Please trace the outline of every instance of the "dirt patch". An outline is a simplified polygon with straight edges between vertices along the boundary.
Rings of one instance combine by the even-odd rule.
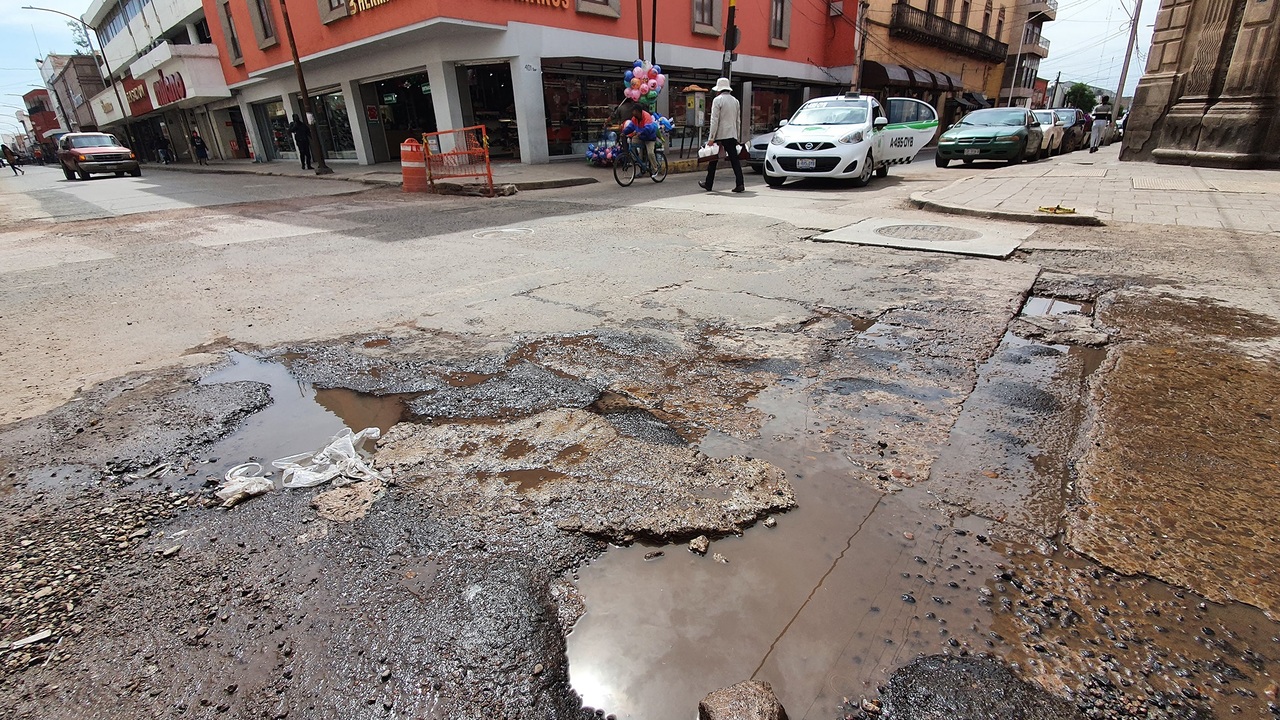
[[[423,492],[461,507],[517,503],[512,510],[568,531],[582,532],[615,542],[631,542],[637,539],[676,541],[702,534],[720,535],[738,532],[762,516],[794,507],[794,495],[780,470],[763,461],[738,458],[711,459],[689,448],[666,444],[652,444],[622,436],[606,419],[586,411],[561,408],[511,423],[431,426],[401,424],[380,441],[378,467]],[[529,449],[513,459],[507,451],[516,442]],[[708,497],[710,488],[718,491],[724,499]],[[506,484],[486,482],[490,477],[506,480]]]
[[[1280,444],[1280,363],[1250,357],[1236,343],[1271,336],[1278,330],[1272,319],[1210,303],[1127,295],[1113,305],[1104,318],[1133,340],[1120,345],[1100,392],[1098,423],[1080,482],[1083,505],[1068,517],[1070,544],[1122,572],[1150,574],[1218,601],[1241,600],[1277,615],[1280,609],[1280,496],[1272,485],[1278,469],[1275,450]]]
[[[311,504],[320,518],[337,522],[351,522],[363,518],[374,503],[384,496],[384,484],[376,480],[364,480],[320,493],[313,498]]]

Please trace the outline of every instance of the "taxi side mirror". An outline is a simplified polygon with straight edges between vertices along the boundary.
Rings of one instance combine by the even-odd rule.
[[[873,120],[873,127],[877,130],[883,129],[885,127],[889,124],[887,118],[883,117],[878,117]]]

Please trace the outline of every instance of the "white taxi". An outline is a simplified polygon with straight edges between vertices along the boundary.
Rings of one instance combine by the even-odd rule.
[[[858,187],[866,185],[874,173],[883,178],[891,165],[910,163],[916,155],[937,133],[938,117],[934,108],[921,101],[909,98],[891,98],[887,101],[888,111],[875,97],[847,92],[843,95],[812,99],[805,103],[774,133],[764,159],[763,172],[767,185],[778,188],[789,178],[848,178]]]

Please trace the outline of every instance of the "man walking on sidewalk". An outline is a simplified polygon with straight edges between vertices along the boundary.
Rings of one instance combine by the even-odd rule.
[[[294,114],[293,119],[288,128],[293,137],[298,152],[302,170],[312,169],[312,158],[310,146],[310,129],[308,124],[300,118],[298,114]]]
[[[1096,152],[1098,148],[1102,143],[1104,134],[1110,123],[1113,112],[1109,96],[1103,96],[1100,103],[1093,108],[1093,122],[1091,130],[1091,136],[1090,153]]]
[[[744,192],[744,178],[741,166],[738,141],[741,135],[741,110],[739,101],[732,95],[729,78],[720,77],[713,88],[718,94],[712,103],[711,118],[707,136],[727,153],[729,161],[734,172],[736,184],[732,192],[739,193]],[[712,191],[718,156],[709,160],[706,181],[699,181],[699,186],[708,192]]]

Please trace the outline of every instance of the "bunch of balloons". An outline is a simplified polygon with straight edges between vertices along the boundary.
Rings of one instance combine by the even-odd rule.
[[[601,138],[602,142],[601,144],[592,143],[587,145],[586,158],[589,163],[596,166],[608,166],[612,164],[617,144],[617,133],[613,132],[609,132]]]
[[[653,108],[660,93],[665,86],[667,78],[662,72],[660,67],[656,65],[648,65],[644,60],[638,60],[633,63],[632,69],[624,72],[624,80],[626,84],[624,95],[630,100],[641,103],[649,109]]]

